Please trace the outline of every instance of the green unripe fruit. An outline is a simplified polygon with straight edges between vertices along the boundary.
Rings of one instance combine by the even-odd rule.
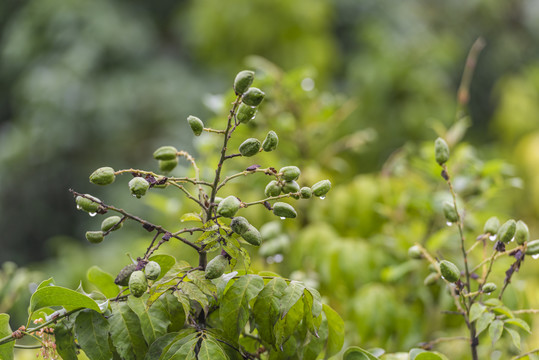
[[[268,197],[272,197],[280,195],[282,188],[276,180],[271,180],[267,185],[265,189],[265,195]]]
[[[122,286],[128,286],[129,282],[129,279],[131,275],[135,270],[137,265],[133,264],[128,264],[121,270],[115,279],[115,284]]]
[[[160,160],[159,159],[158,164],[160,171],[168,173],[169,172],[173,170],[178,164],[178,159],[176,158],[169,160]]]
[[[457,266],[454,264],[446,260],[442,260],[439,264],[441,274],[445,280],[446,280],[453,283],[457,281],[458,280],[460,276],[460,272]]]
[[[239,210],[241,202],[240,201],[237,197],[231,195],[222,200],[219,204],[217,209],[217,213],[222,216],[225,217],[232,218],[236,213]]]
[[[453,204],[449,202],[444,202],[443,206],[443,210],[444,216],[448,222],[457,222],[458,218],[458,215]]]
[[[295,218],[297,215],[296,210],[289,204],[282,202],[276,202],[273,207],[273,213],[277,216],[285,218]]]
[[[528,241],[529,239],[529,230],[526,224],[521,220],[519,220],[516,224],[516,228],[514,237],[517,243],[517,244],[521,245]]]
[[[199,136],[203,132],[204,126],[202,120],[197,117],[191,115],[189,116],[188,116],[187,120],[195,136]]]
[[[98,244],[96,243],[100,243],[103,241],[104,237],[103,231],[87,231],[85,235],[87,240],[91,243]]]
[[[300,169],[296,166],[288,166],[281,168],[278,173],[281,173],[281,178],[286,181],[290,181],[297,180],[301,173]]]
[[[242,98],[242,102],[246,104],[247,105],[253,106],[257,106],[261,103],[265,96],[265,95],[266,94],[259,89],[254,87],[250,87],[243,95]]]
[[[435,158],[437,163],[441,165],[442,165],[448,161],[450,152],[449,153],[449,148],[446,142],[442,138],[438,137],[435,141]]]
[[[497,234],[498,240],[504,243],[509,243],[515,234],[516,228],[516,224],[515,220],[511,219],[510,219],[502,225],[500,227]]]
[[[220,277],[225,271],[229,263],[228,259],[224,256],[222,255],[218,255],[210,261],[208,263],[205,270],[205,275],[206,279],[214,279]]]
[[[439,274],[437,273],[430,273],[424,280],[424,284],[425,286],[429,286],[435,284],[439,278]]]
[[[156,280],[159,276],[161,273],[161,268],[159,264],[157,262],[153,261],[149,261],[146,265],[144,270],[145,272],[146,278],[149,280]]]
[[[286,181],[283,186],[282,188],[282,192],[285,194],[292,193],[296,193],[300,191],[300,187],[299,184],[295,181]]]
[[[128,185],[130,190],[132,194],[138,198],[140,198],[145,195],[146,191],[148,190],[150,185],[148,181],[145,179],[141,177],[136,177],[129,181]]]
[[[408,256],[413,259],[421,259],[423,255],[422,254],[420,247],[416,245],[412,246],[408,249]]]
[[[260,232],[253,226],[249,225],[247,230],[241,235],[243,239],[252,245],[257,246],[259,246],[262,240]]]
[[[500,222],[498,218],[496,216],[492,216],[494,217],[489,218],[486,222],[483,230],[485,234],[489,234],[493,235],[497,234],[498,230],[500,226]]]
[[[246,140],[239,146],[239,152],[240,152],[242,156],[249,157],[256,155],[259,151],[261,147],[261,144],[259,140],[255,138],[250,138]]]
[[[273,131],[269,131],[267,135],[262,144],[262,149],[267,152],[273,151],[277,148],[279,139],[278,138],[277,134]]]
[[[156,160],[171,160],[176,158],[177,156],[177,152],[178,152],[176,148],[172,146],[163,146],[154,151],[153,156]]]
[[[234,85],[234,89],[236,94],[238,95],[242,94],[249,89],[254,79],[255,75],[254,71],[244,70],[239,72],[235,78]]]
[[[223,199],[224,198],[219,197],[215,197],[214,202],[214,203],[218,205]]]
[[[319,197],[321,197],[325,195],[331,188],[331,182],[328,180],[323,180],[318,182],[311,187],[313,195]]]
[[[230,225],[231,229],[237,234],[241,235],[246,231],[249,229],[250,224],[246,218],[240,216],[232,218]]]
[[[91,174],[89,178],[91,183],[98,185],[105,185],[112,184],[115,180],[115,176],[114,169],[110,167],[101,167],[96,170]]]
[[[497,287],[495,283],[490,282],[483,285],[482,290],[485,293],[491,293],[495,291],[496,291]]]
[[[312,197],[312,192],[311,188],[307,187],[302,187],[300,190],[300,194],[301,198],[306,199],[308,199]]]
[[[119,216],[110,216],[103,220],[101,226],[101,230],[104,232],[111,230],[114,231],[119,229],[123,226],[123,222],[119,222],[121,221],[121,217]],[[116,226],[114,229],[112,227]]]
[[[239,107],[236,115],[236,119],[241,123],[247,123],[255,117],[257,112],[257,108],[242,103]]]
[[[99,199],[88,194],[84,194],[87,197],[77,196],[75,200],[76,200],[77,208],[79,208],[90,213],[95,213],[99,210],[100,204],[99,205],[100,200]]]
[[[145,275],[142,270],[139,270],[132,272],[128,283],[131,294],[137,298],[142,296],[146,291],[148,287],[148,285],[147,280]]]
[[[535,255],[539,254],[539,240],[534,240],[527,243],[526,255]]]

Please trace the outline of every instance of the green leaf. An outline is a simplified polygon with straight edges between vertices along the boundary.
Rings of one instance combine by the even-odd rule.
[[[445,358],[446,357],[441,355],[441,354],[434,352],[421,352],[423,353],[419,353],[415,358],[415,360],[444,360]]]
[[[186,318],[186,314],[182,305],[176,297],[170,293],[166,293],[165,295],[160,298],[157,302],[160,303],[166,313],[169,320],[170,320],[170,324],[167,331],[178,331],[184,326]]]
[[[175,265],[176,261],[176,259],[172,256],[164,254],[159,254],[161,255],[154,255],[147,260],[151,261],[155,261],[160,265],[161,269],[161,273],[157,279],[156,280],[156,281],[160,279]]]
[[[97,266],[92,266],[87,272],[87,276],[88,280],[98,288],[98,290],[108,298],[112,298],[117,296],[120,290],[119,286],[114,283],[114,277],[110,274],[104,271]]]
[[[55,285],[53,278],[49,278],[41,282],[36,289],[36,291],[47,286]]]
[[[508,328],[505,328],[506,331],[511,335],[513,342],[513,343],[518,350],[519,352],[521,349],[521,341],[519,333],[516,330]]]
[[[175,291],[173,295],[177,298],[179,302],[182,306],[183,307],[186,318],[187,318],[190,312],[190,301],[188,297],[184,293],[179,291]]]
[[[188,329],[184,329],[179,331],[175,338],[168,344],[170,345],[165,346],[159,360],[169,360],[184,344],[193,339],[197,338],[198,334],[196,333],[194,329],[190,328]],[[153,360],[155,359],[150,359]]]
[[[275,343],[274,326],[279,318],[279,301],[287,285],[285,280],[281,278],[275,278],[266,284],[260,293],[259,293],[253,306],[253,313],[256,325],[261,339],[265,341],[269,344]]]
[[[492,307],[496,307],[503,306],[503,302],[500,300],[496,298],[491,298],[484,301],[485,306],[486,305]]]
[[[328,323],[328,338],[325,357],[326,359],[332,356],[340,351],[343,345],[344,341],[344,323],[341,317],[335,311],[325,304],[323,304],[323,310],[326,316]]]
[[[470,322],[477,320],[486,309],[487,308],[483,305],[479,303],[475,303],[471,306],[470,313]]]
[[[222,347],[211,337],[209,336],[202,341],[199,352],[197,358],[199,360],[227,360],[229,359]]]
[[[205,278],[205,272],[203,271],[197,270],[189,273],[187,276],[202,292],[208,295],[216,294],[217,290],[217,289],[214,283],[213,283],[209,280]]]
[[[356,346],[352,346],[347,349],[343,355],[343,360],[377,360],[380,359],[376,357],[367,351],[361,348]]]
[[[54,326],[54,334],[57,352],[61,356],[63,360],[77,360],[77,349],[75,345],[75,339],[72,324],[69,324],[65,318],[58,322]]]
[[[147,344],[151,344],[159,337],[166,333],[170,322],[166,312],[161,302],[157,300],[148,310],[145,306],[145,301],[143,297],[137,298],[130,296],[127,302],[128,306],[135,312],[139,319],[141,329]]]
[[[513,319],[508,319],[504,321],[505,324],[509,324],[514,325],[522,329],[530,334],[531,334],[531,330],[529,325],[523,320],[518,318],[511,318]]]
[[[217,299],[221,299],[230,281],[237,275],[238,275],[238,271],[233,271],[233,272],[225,274],[220,277],[216,279],[213,279],[212,282],[216,285],[217,291]]]
[[[509,318],[513,318],[514,316],[511,311],[511,310],[504,306],[499,306],[501,307],[495,307],[491,309],[495,314],[507,316],[505,317]]]
[[[493,344],[499,340],[501,336],[503,331],[504,325],[503,321],[497,319],[493,321],[492,321],[489,328],[489,335]]]
[[[196,354],[195,349],[199,339],[200,338],[196,337],[195,338],[184,343],[182,345],[170,358],[170,360],[196,360]]]
[[[321,314],[322,310],[322,301],[320,293],[315,289],[314,288],[306,287],[305,291],[310,293],[313,297],[312,314],[314,318],[318,317]]]
[[[283,346],[289,339],[292,334],[297,330],[300,323],[303,318],[304,312],[304,306],[303,301],[297,301],[288,312],[284,318],[280,318],[275,325],[275,344],[283,351]]]
[[[180,219],[181,222],[193,221],[202,222],[201,216],[197,213],[185,213],[187,214],[183,214]]]
[[[141,329],[141,322],[134,311],[130,307],[127,303],[123,302],[119,303],[111,303],[111,306],[113,314],[109,319],[111,337],[116,350],[122,358],[127,360],[139,358],[143,358],[148,349],[146,342],[144,340],[143,333]]]
[[[12,341],[7,343],[0,346],[0,359],[7,360],[14,360],[14,346],[16,342]],[[9,320],[10,318],[8,314],[1,313],[0,316],[0,338],[8,336],[12,334],[12,331],[9,324]]]
[[[302,297],[305,286],[301,282],[295,281],[291,281],[288,287],[284,291],[282,299],[281,297],[280,311],[280,315],[281,319],[285,317],[288,311],[295,305],[298,300]]]
[[[63,306],[69,313],[69,311],[81,308],[86,308],[100,312],[100,309],[98,305],[94,300],[87,296],[69,289],[57,286],[47,286],[35,291],[30,300],[29,312],[31,313],[42,308],[53,306]]]
[[[109,360],[113,357],[109,346],[108,338],[109,324],[105,318],[98,312],[90,310],[84,310],[76,315],[75,326],[75,332],[78,343],[90,360]]]
[[[241,257],[245,271],[249,271],[248,270],[250,267],[251,261],[250,256],[248,252],[245,248],[241,247],[239,249]]]
[[[484,312],[477,321],[476,330],[477,335],[478,335],[486,329],[495,318],[495,314],[488,312]]]
[[[304,323],[307,328],[310,332],[316,336],[318,336],[318,330],[320,323],[313,315],[313,307],[314,299],[311,292],[305,290],[303,298],[304,310]],[[321,316],[320,319],[321,321]]]
[[[175,338],[178,334],[178,332],[170,332],[156,339],[151,345],[148,350],[144,359],[147,360],[153,360],[158,359],[163,353],[165,348],[170,345]]]
[[[230,339],[237,341],[239,334],[247,322],[249,317],[248,308],[249,301],[255,297],[264,288],[264,281],[260,276],[254,275],[244,275],[239,278],[225,293],[222,300],[219,314],[223,330]]]
[[[191,282],[182,282],[179,287],[180,291],[182,292],[191,300],[198,302],[204,310],[205,313],[207,314],[209,302],[207,295],[202,292],[196,285]]]

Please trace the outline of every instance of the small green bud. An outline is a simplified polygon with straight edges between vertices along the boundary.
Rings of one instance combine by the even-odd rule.
[[[516,228],[516,224],[515,220],[511,219],[510,219],[502,225],[500,227],[497,234],[498,240],[504,243],[509,243],[515,234]]]
[[[131,294],[137,298],[142,296],[146,291],[148,287],[148,285],[147,280],[145,275],[141,270],[137,270],[137,271],[132,272],[128,283]]]
[[[259,246],[262,240],[260,232],[253,226],[249,225],[247,230],[242,234],[241,233],[242,238],[250,244],[255,246]]]
[[[277,216],[284,218],[294,218],[298,215],[297,214],[294,208],[289,204],[282,202],[276,202],[273,207],[273,213]]]
[[[161,272],[161,268],[159,264],[157,262],[153,261],[149,261],[146,265],[144,270],[145,272],[146,278],[149,280],[156,280],[159,276]]]
[[[138,198],[140,198],[145,195],[146,191],[148,190],[150,185],[148,181],[145,179],[141,177],[135,177],[129,181],[128,185],[130,190],[132,194]]]
[[[99,205],[100,200],[99,199],[88,194],[84,194],[87,197],[77,196],[75,200],[77,205],[77,209],[81,209],[90,213],[95,213],[99,210],[100,204]]]
[[[222,216],[224,217],[233,218],[236,213],[239,210],[241,202],[240,201],[237,197],[231,195],[222,200],[219,204],[217,208],[217,213]]]
[[[259,89],[254,87],[250,87],[243,95],[242,98],[242,102],[246,104],[247,105],[253,106],[257,106],[261,103],[265,96],[265,95],[266,94]]]
[[[241,123],[247,123],[251,120],[255,118],[257,112],[257,108],[242,103],[239,107],[236,115],[236,119]]]
[[[175,159],[167,160],[160,160],[159,159],[158,164],[160,171],[167,173],[173,170],[178,164],[178,158],[173,158]]]
[[[318,182],[311,187],[313,195],[319,197],[323,197],[331,188],[331,182],[328,180],[323,180]]]
[[[262,147],[264,151],[269,152],[274,150],[277,148],[279,139],[278,138],[277,134],[272,130],[273,131],[269,131],[265,139],[262,144]]]
[[[539,254],[539,240],[534,240],[527,243],[526,254],[529,255],[535,255]]]
[[[514,237],[517,243],[517,244],[521,245],[528,241],[529,239],[529,230],[526,224],[521,220],[519,220],[516,224],[516,228]]]
[[[178,152],[176,148],[172,146],[163,146],[154,151],[153,156],[156,160],[171,160],[177,158],[177,152]]]
[[[98,185],[105,185],[112,184],[115,180],[115,176],[114,169],[110,167],[101,167],[96,170],[91,174],[89,178],[91,183]]]
[[[457,281],[458,280],[460,276],[460,272],[457,266],[454,264],[446,260],[442,260],[439,264],[441,274],[445,280],[446,280],[453,283]]]
[[[267,185],[265,189],[265,195],[268,197],[272,197],[280,195],[282,188],[282,186],[275,180],[271,180]]]
[[[297,182],[292,180],[293,181],[286,181],[283,186],[282,189],[283,194],[294,193],[296,193],[300,191],[300,187],[298,183]]]
[[[212,279],[219,278],[225,271],[229,263],[228,259],[222,255],[217,255],[216,257],[209,261],[206,267],[205,272],[205,277],[210,280]]]
[[[280,173],[283,180],[288,181],[297,180],[299,177],[301,173],[300,169],[296,166],[287,166],[280,169],[279,172]]]
[[[240,152],[242,156],[249,157],[256,155],[259,151],[261,147],[261,144],[259,140],[255,138],[250,138],[246,140],[239,146],[239,152]]]
[[[443,212],[445,217],[448,222],[457,222],[458,218],[458,215],[453,204],[450,202],[444,202],[443,205]]]
[[[87,240],[91,243],[95,244],[100,243],[103,241],[104,237],[103,231],[87,231],[85,235]]]
[[[232,218],[230,225],[231,229],[237,234],[241,235],[246,231],[248,230],[250,225],[247,219],[243,217],[240,216]]]
[[[234,85],[234,89],[236,94],[239,95],[244,93],[251,85],[254,79],[255,75],[254,71],[244,70],[239,72],[235,78]]]
[[[442,138],[438,137],[435,141],[435,158],[437,163],[441,165],[442,165],[448,161],[450,152],[449,153],[449,148],[446,142]]]
[[[110,216],[103,220],[101,226],[101,230],[104,232],[111,230],[115,225],[117,225],[112,231],[118,230],[119,229],[123,226],[123,222],[119,222],[121,221],[121,217],[119,216]]]
[[[424,280],[424,284],[425,286],[429,286],[435,284],[439,278],[439,274],[434,272],[432,273],[430,273]]]
[[[415,245],[412,245],[408,250],[408,256],[413,259],[422,259],[423,256],[421,250],[419,246]]]
[[[494,217],[489,218],[486,222],[483,230],[485,234],[489,234],[493,235],[497,234],[498,230],[500,226],[500,222],[498,218],[496,216],[492,216]]]
[[[114,282],[118,285],[123,286],[128,286],[130,275],[134,272],[136,268],[136,264],[129,264],[122,268],[121,270],[117,276]]]
[[[484,284],[482,288],[483,293],[491,293],[495,291],[496,291],[497,287],[495,283],[490,282],[485,284]]]
[[[197,117],[191,115],[189,116],[188,116],[187,120],[195,136],[199,136],[203,132],[204,126],[204,122],[203,124],[202,120]]]
[[[307,187],[302,187],[300,190],[300,194],[302,199],[308,199],[312,197],[312,192],[311,188]]]

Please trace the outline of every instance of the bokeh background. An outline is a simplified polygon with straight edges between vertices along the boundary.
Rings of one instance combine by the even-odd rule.
[[[252,251],[254,269],[268,269],[315,284],[346,321],[346,344],[405,351],[421,341],[462,332],[460,319],[440,313],[452,305],[442,286],[423,287],[428,265],[407,259],[406,249],[419,241],[439,255],[458,260],[456,229],[445,226],[439,207],[448,194],[433,160],[432,141],[439,135],[446,137],[452,146],[456,188],[465,207],[469,244],[482,231],[482,224],[490,215],[526,220],[534,238],[539,236],[539,3],[533,0],[432,2],[420,0],[402,2],[371,0],[241,0],[157,1],[8,0],[0,2],[0,258],[0,312],[10,312],[14,328],[23,323],[31,285],[53,275],[58,284],[76,288],[88,269],[95,264],[114,274],[129,261],[125,254],[139,255],[151,240],[137,227],[128,225],[101,245],[93,247],[84,240],[84,231],[99,227],[100,220],[76,210],[69,189],[86,192],[174,229],[181,226],[180,215],[193,209],[177,192],[154,192],[140,201],[128,195],[126,176],[110,187],[98,188],[88,182],[88,175],[97,167],[158,169],[150,154],[159,146],[169,144],[193,153],[208,178],[216,161],[214,136],[193,137],[184,118],[193,113],[218,129],[227,111],[233,76],[246,67],[257,71],[256,85],[268,94],[257,121],[238,131],[237,145],[252,133],[261,139],[270,127],[280,135],[278,154],[263,154],[257,161],[264,166],[299,165],[303,170],[302,185],[310,185],[322,178],[330,178],[334,187],[327,199],[297,203],[302,215],[295,221],[273,222],[265,228],[267,246]],[[539,307],[539,266],[529,259],[504,297],[512,308]],[[457,116],[457,92],[469,49],[479,36],[487,45],[479,55],[464,116]],[[226,192],[243,191],[245,198],[260,199],[267,179],[255,176],[244,183],[237,182]],[[490,348],[486,337],[483,353],[495,358],[514,351],[509,343]],[[260,208],[248,217],[258,227],[275,219]],[[179,257],[191,258],[186,248],[176,244],[166,250]],[[493,275],[501,280],[510,262],[502,262]],[[537,339],[523,337],[523,350],[539,345]],[[188,164],[183,162],[174,174],[189,174]],[[252,160],[239,159],[235,170],[251,165]],[[524,318],[535,328],[539,327],[537,315]]]

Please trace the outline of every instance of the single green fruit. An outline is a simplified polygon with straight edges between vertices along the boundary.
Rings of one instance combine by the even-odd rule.
[[[188,116],[187,120],[195,136],[199,136],[203,132],[204,126],[202,120],[197,117],[191,115],[189,116]]]
[[[241,202],[240,201],[237,197],[231,195],[222,200],[219,204],[217,208],[217,213],[222,216],[225,217],[232,218],[236,213],[239,210]]]
[[[148,287],[148,285],[147,280],[145,275],[142,270],[139,270],[132,272],[128,283],[131,294],[137,298],[142,296],[146,291]]]
[[[295,181],[286,181],[283,186],[282,189],[283,194],[294,193],[296,193],[300,191],[300,187],[298,183]]]
[[[311,187],[313,195],[313,196],[322,197],[331,189],[331,182],[328,180],[323,180],[318,182]]]
[[[526,254],[529,255],[535,255],[539,254],[539,240],[534,240],[527,243]]]
[[[77,196],[75,200],[76,200],[77,208],[86,211],[90,213],[95,213],[99,210],[100,204],[99,205],[100,200],[99,199],[88,194],[84,194],[87,197]]]
[[[300,169],[296,166],[288,166],[281,168],[278,173],[281,173],[281,178],[286,181],[290,181],[297,180],[301,173]]]
[[[163,146],[154,151],[153,156],[156,160],[169,160],[176,159],[177,157],[177,152],[178,152],[176,148],[172,146]]]
[[[254,87],[250,87],[243,95],[242,98],[242,102],[248,105],[253,106],[257,106],[261,103],[265,96],[265,95],[266,94],[259,89]]]
[[[460,276],[460,272],[457,266],[454,264],[446,260],[442,260],[439,264],[441,274],[445,280],[446,280],[453,283],[457,281],[458,280]]]
[[[297,215],[296,210],[289,204],[282,202],[276,202],[273,207],[273,213],[277,216],[281,217],[282,218],[295,218]]]
[[[271,180],[267,185],[265,189],[265,195],[268,197],[272,197],[280,195],[282,188],[280,184],[275,180]]]
[[[446,142],[442,138],[438,137],[435,141],[435,158],[437,163],[441,165],[442,165],[448,161],[450,152],[449,153],[449,148]]]
[[[110,167],[101,167],[96,170],[91,174],[89,178],[91,183],[98,185],[105,185],[112,184],[115,180],[115,176],[114,169]]]
[[[104,232],[111,230],[115,225],[117,225],[112,231],[118,230],[119,229],[123,226],[123,222],[119,222],[121,221],[121,217],[119,216],[110,216],[103,220],[101,226],[101,230]]]
[[[510,219],[502,225],[500,227],[497,234],[498,240],[504,243],[509,243],[515,234],[516,228],[516,224],[515,220],[511,219]]]
[[[494,217],[489,218],[486,222],[483,230],[485,234],[489,234],[493,235],[497,234],[498,230],[500,226],[500,222],[498,218],[496,216],[492,216]]]
[[[239,146],[239,152],[240,152],[242,156],[249,157],[256,155],[259,151],[261,147],[261,144],[259,140],[255,138],[250,138],[246,140]]]
[[[100,243],[104,240],[104,236],[103,231],[87,231],[85,235],[87,240],[91,243],[95,244]]]
[[[482,290],[485,293],[491,293],[495,291],[496,291],[497,287],[495,283],[490,282],[483,285]]]
[[[160,171],[167,173],[173,170],[178,164],[178,158],[173,158],[175,159],[167,160],[160,160],[159,159],[158,164]]]
[[[236,94],[238,95],[242,94],[249,89],[254,79],[255,75],[254,71],[244,70],[239,72],[235,78],[234,85],[234,89]]]
[[[269,131],[265,139],[262,144],[262,147],[264,151],[269,152],[274,150],[277,148],[279,140],[277,134],[272,130],[273,131]]]
[[[239,107],[236,116],[237,121],[241,123],[247,123],[251,120],[255,118],[257,112],[257,108],[242,103]]]
[[[214,202],[214,203],[218,205],[223,199],[224,198],[219,197],[215,197]]]
[[[157,262],[153,261],[149,261],[146,265],[144,270],[145,272],[146,278],[149,280],[156,280],[159,276],[161,273],[161,268],[159,264]]]
[[[141,177],[136,177],[132,179],[131,179],[128,184],[130,190],[132,194],[138,198],[140,198],[145,195],[146,191],[148,190],[150,185],[148,181],[145,179]]]
[[[134,272],[136,268],[136,264],[129,264],[122,268],[121,270],[115,279],[115,284],[122,286],[128,286],[130,275]]]
[[[253,226],[249,225],[247,230],[242,234],[241,235],[243,239],[252,245],[257,246],[259,246],[262,240],[260,232]]]
[[[412,245],[408,250],[408,256],[413,259],[422,259],[423,256],[421,250],[419,246],[415,245]]]
[[[206,279],[214,279],[220,277],[225,271],[229,263],[228,259],[222,255],[218,255],[210,261],[208,263],[205,270],[205,275]]]
[[[312,192],[311,188],[307,187],[302,187],[300,190],[300,192],[301,198],[306,199],[308,199],[312,197]]]
[[[439,278],[439,274],[434,272],[432,273],[430,273],[424,280],[424,284],[425,286],[429,286],[435,284]]]
[[[247,219],[243,217],[240,216],[232,218],[230,225],[231,229],[237,234],[241,235],[246,231],[248,230],[250,225]]]
[[[448,222],[457,222],[458,220],[458,215],[453,204],[450,202],[444,202],[443,205],[443,212],[445,217]]]
[[[521,220],[519,220],[516,224],[516,228],[514,237],[517,243],[517,244],[521,245],[528,241],[529,239],[529,230],[527,225]]]

